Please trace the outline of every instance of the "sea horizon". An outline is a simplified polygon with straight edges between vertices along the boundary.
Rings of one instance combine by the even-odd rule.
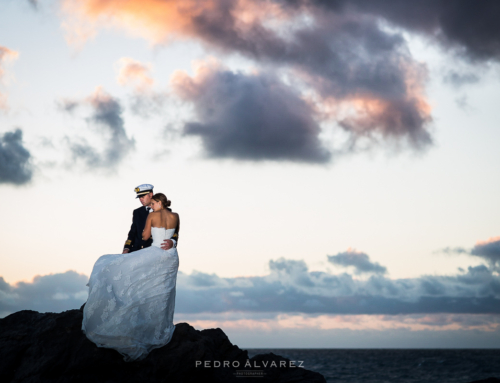
[[[328,383],[350,383],[358,381],[373,383],[385,383],[389,382],[408,383],[430,383],[434,382],[461,383],[467,383],[492,377],[500,378],[500,349],[252,349],[248,349],[250,358],[258,354],[271,352],[296,362],[296,365],[322,374]]]

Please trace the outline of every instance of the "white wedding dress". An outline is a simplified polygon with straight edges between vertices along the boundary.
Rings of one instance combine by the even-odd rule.
[[[89,296],[83,311],[82,329],[86,336],[99,347],[112,348],[121,353],[126,361],[131,361],[145,358],[151,350],[165,345],[171,340],[175,327],[173,323],[176,289],[176,281],[179,262],[176,247],[166,251],[160,248],[164,239],[170,239],[176,230],[152,227],[151,232],[153,240],[152,246],[132,253],[103,255],[95,263],[89,282]]]

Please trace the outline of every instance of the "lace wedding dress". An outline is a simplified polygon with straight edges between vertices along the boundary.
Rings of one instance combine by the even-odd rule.
[[[160,248],[164,239],[170,239],[176,230],[152,227],[151,232],[153,240],[152,246],[141,250],[126,254],[114,254],[101,256],[95,264],[89,282],[89,296],[83,311],[82,329],[86,336],[99,347],[112,348],[121,353],[126,361],[131,361],[145,358],[152,349],[164,346],[171,340],[174,331],[173,318],[175,305],[176,281],[179,263],[177,249],[173,248],[166,251]]]

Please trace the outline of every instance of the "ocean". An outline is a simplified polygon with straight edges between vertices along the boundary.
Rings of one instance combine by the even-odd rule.
[[[307,369],[321,373],[328,383],[351,383],[355,382],[374,383],[396,382],[401,383],[466,383],[490,377],[500,378],[500,349],[248,349],[249,357],[259,354],[271,352],[295,361],[303,361],[302,366]]]

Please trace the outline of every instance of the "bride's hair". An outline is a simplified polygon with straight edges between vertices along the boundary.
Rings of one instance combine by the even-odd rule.
[[[153,195],[152,199],[158,202],[160,202],[162,203],[162,207],[165,208],[169,207],[171,205],[171,201],[168,200],[166,196],[162,193],[158,193],[154,195]]]

